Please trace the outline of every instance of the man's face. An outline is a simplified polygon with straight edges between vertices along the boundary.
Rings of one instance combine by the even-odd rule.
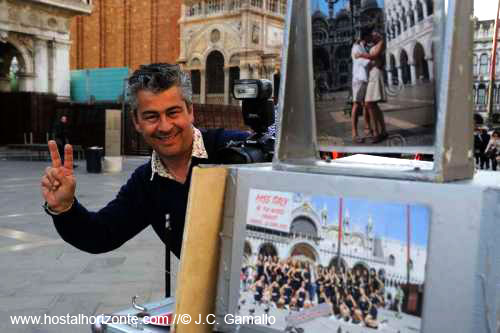
[[[60,120],[61,120],[62,123],[66,123],[67,121],[67,117],[66,116],[62,116]]]
[[[136,130],[142,134],[146,142],[151,145],[158,154],[162,160],[175,159],[181,157],[189,157],[191,153],[193,140],[193,133],[192,124],[194,119],[192,107],[188,108],[182,96],[180,87],[174,86],[167,90],[157,94],[144,90],[139,91],[137,95],[138,101],[138,108],[136,117],[134,117],[134,123]]]

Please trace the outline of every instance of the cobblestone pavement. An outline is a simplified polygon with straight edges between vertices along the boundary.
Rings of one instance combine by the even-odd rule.
[[[129,307],[132,295],[140,295],[139,303],[162,299],[164,295],[164,247],[150,227],[120,248],[107,254],[93,255],[82,252],[61,240],[48,216],[43,212],[39,184],[41,175],[49,162],[0,160],[0,261],[2,265],[2,274],[0,282],[0,332],[90,332],[90,325],[11,325],[10,316],[64,316],[91,315],[112,312]],[[136,167],[145,162],[145,158],[127,158],[124,163],[124,171],[114,174],[88,174],[85,170],[85,162],[79,161],[80,167],[75,170],[77,181],[77,197],[88,209],[98,209],[115,196],[120,187]]]

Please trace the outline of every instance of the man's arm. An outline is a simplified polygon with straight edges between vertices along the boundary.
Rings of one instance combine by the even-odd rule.
[[[42,179],[42,194],[46,202],[46,210],[52,216],[56,229],[64,240],[81,250],[92,253],[103,253],[117,248],[145,228],[148,224],[148,219],[146,215],[140,214],[141,210],[137,205],[141,194],[141,188],[139,178],[136,171],[129,181],[122,188],[116,198],[98,212],[90,212],[75,199],[76,180],[73,174],[72,165],[73,165],[71,144],[65,146],[65,162],[62,166],[55,142],[51,141],[49,145],[52,161],[52,167],[47,168],[46,173]]]

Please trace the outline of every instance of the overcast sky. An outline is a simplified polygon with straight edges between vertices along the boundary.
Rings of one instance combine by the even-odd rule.
[[[495,17],[497,10],[497,4],[498,4],[497,0],[474,0],[474,15],[480,19],[480,20],[484,20],[495,19]]]

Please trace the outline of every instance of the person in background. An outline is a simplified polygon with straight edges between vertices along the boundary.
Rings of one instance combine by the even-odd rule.
[[[486,147],[485,152],[487,158],[491,159],[492,166],[492,170],[495,171],[497,170],[497,165],[498,163],[497,159],[500,155],[500,134],[499,132],[495,130],[492,134],[490,139]]]

